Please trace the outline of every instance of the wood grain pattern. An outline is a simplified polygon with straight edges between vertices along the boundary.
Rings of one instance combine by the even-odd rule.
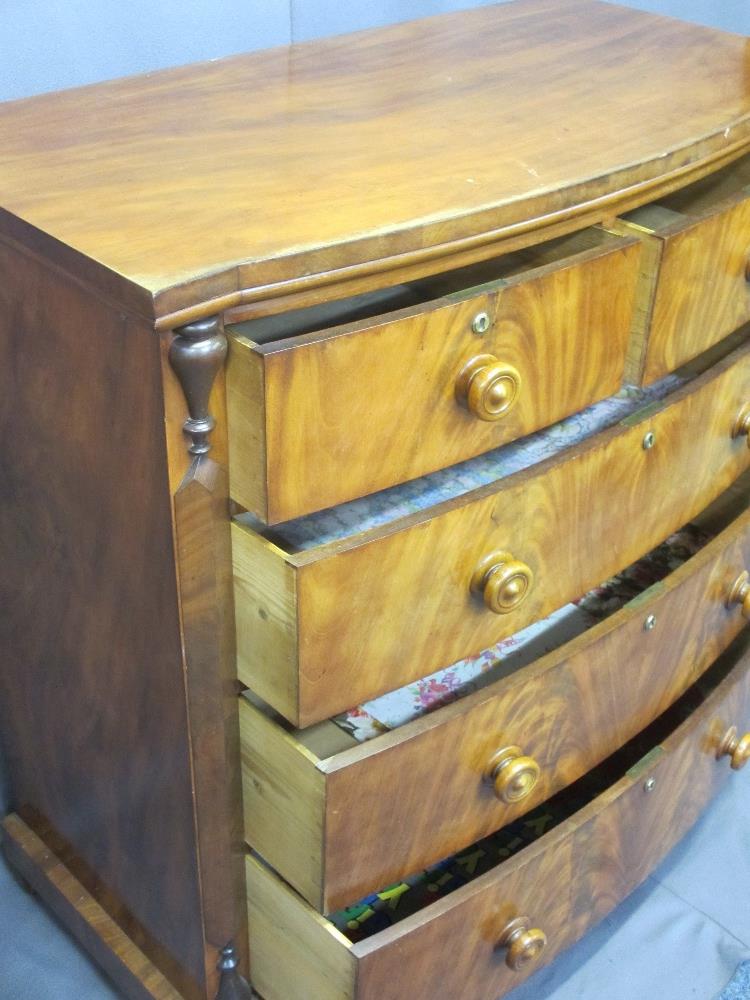
[[[10,762],[11,806],[39,834],[47,823],[77,859],[65,863],[136,944],[189,999],[205,996],[205,964],[189,736],[164,439],[158,339],[150,326],[85,293],[78,284],[26,254],[0,242],[0,349],[3,357],[0,426],[8,446],[0,449],[0,546],[2,554],[0,637],[0,731]],[[96,331],[96,349],[84,331]]]
[[[286,562],[280,549],[254,533],[243,536],[241,544],[237,544],[236,535],[233,530],[232,556],[234,569],[234,593],[238,657],[240,650],[252,650],[252,657],[265,665],[265,669],[257,673],[252,690],[270,704],[296,706],[299,700],[299,680],[296,672],[288,667],[296,661],[298,636],[296,582],[294,570]]]
[[[487,647],[578,596],[641,556],[705,507],[749,467],[750,455],[744,440],[730,437],[735,416],[750,393],[750,347],[745,345],[660,404],[551,459],[451,501],[372,530],[296,554],[272,553],[293,577],[296,656],[278,655],[270,664],[256,652],[269,646],[273,629],[258,612],[277,596],[255,588],[255,604],[245,605],[243,593],[253,590],[246,567],[259,539],[249,527],[235,521],[233,531],[238,629],[238,677],[296,725],[307,725]],[[510,614],[494,615],[470,590],[470,580],[481,559],[492,551],[510,551],[531,568],[536,582],[524,602]],[[283,673],[297,686],[297,700],[283,696]],[[654,431],[657,446],[647,451],[641,445],[647,431]]]
[[[659,269],[645,279],[646,297],[650,299],[645,316],[644,354],[640,365],[643,384],[649,384],[707,349],[750,319],[750,281],[748,277],[750,261],[750,160],[746,160],[731,169],[663,201],[660,205],[635,213],[630,231],[640,231]],[[667,219],[661,225],[653,218],[660,208]]]
[[[2,228],[145,315],[164,317],[166,327],[246,301],[369,275],[368,279],[408,263],[441,269],[440,257],[459,252],[493,255],[500,240],[539,241],[539,231],[568,231],[642,203],[742,152],[750,144],[750,87],[745,39],[592,0],[523,0],[366,32],[9,103],[0,108]],[[682,98],[686,78],[691,84],[691,101]]]
[[[331,992],[339,1000],[424,1000],[439,996],[496,1000],[583,935],[641,882],[695,821],[717,791],[734,774],[726,760],[716,761],[716,751],[728,724],[750,724],[750,657],[746,651],[729,675],[691,716],[620,780],[542,838],[501,865],[420,912],[353,946],[343,941],[329,923],[328,951],[334,957],[336,982],[348,983],[351,965],[356,963],[356,984],[351,992]],[[250,857],[247,867],[251,942],[255,955],[254,974],[267,1000],[307,1000],[306,980],[315,970],[306,948],[296,947],[292,935],[277,935],[272,951],[265,936],[254,937],[253,897],[262,894],[265,926],[304,926],[319,929],[321,917],[283,884],[270,870]],[[505,923],[523,913],[546,932],[549,943],[540,961],[520,972],[510,971],[497,942]],[[643,788],[648,777],[656,781],[652,792]]]
[[[243,796],[246,840],[268,860],[286,859],[276,868],[309,899],[316,900],[321,898],[324,875],[323,863],[324,845],[328,839],[325,828],[325,808],[326,778],[316,767],[316,757],[257,708],[242,698],[240,702]]]
[[[621,384],[630,330],[640,251],[639,241],[592,235],[588,248],[567,256],[564,243],[555,262],[513,275],[510,261],[497,261],[494,280],[478,294],[467,291],[388,315],[265,344],[255,344],[244,336],[233,339],[228,375],[232,497],[271,525],[341,503],[469,458],[548,425],[616,391]],[[490,354],[518,370],[522,385],[515,407],[496,422],[481,421],[457,401],[456,382],[466,363],[479,354]],[[472,329],[472,319],[482,311],[489,316],[490,329],[480,336]],[[485,267],[477,274],[461,274],[469,287],[494,272]]]
[[[253,887],[248,893],[248,918],[251,947],[254,958],[252,969],[252,984],[266,999],[301,1000],[349,1000],[356,996],[356,961],[351,957],[348,941],[319,914],[301,908],[297,899],[290,893],[279,895],[280,882],[269,873],[261,861],[250,855],[247,859],[247,882]],[[289,948],[290,941],[295,941],[295,947]]]
[[[206,456],[194,462],[174,498],[174,528],[186,675],[185,689],[190,723],[191,755],[202,910],[205,939],[205,968],[206,994],[213,1000],[219,986],[218,960],[222,949],[231,942],[238,948],[243,970],[247,972],[246,937],[246,910],[240,905],[243,885],[240,772],[230,542],[228,527],[228,483],[225,469]]]
[[[9,815],[2,823],[2,844],[4,853],[17,872],[99,964],[107,975],[130,1000],[182,1000],[181,996],[144,954],[47,846],[17,815]]]
[[[527,667],[400,729],[317,762],[304,746],[247,700],[240,702],[244,769],[255,786],[245,798],[246,839],[276,870],[321,912],[330,912],[366,894],[372,887],[390,884],[473,843],[551,797],[618,749],[675,701],[729,644],[745,624],[740,609],[725,606],[736,574],[750,564],[750,513],[744,513],[692,559],[605,621]],[[489,761],[497,748],[516,743],[541,766],[541,778],[530,796],[513,806],[498,802],[486,778]],[[288,800],[326,835],[322,852],[312,853],[306,840],[286,838]],[[655,615],[656,629],[643,631],[647,615]]]

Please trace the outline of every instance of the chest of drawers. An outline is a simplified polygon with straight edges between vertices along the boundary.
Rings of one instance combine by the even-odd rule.
[[[750,656],[743,624],[750,611],[750,51],[745,39],[591,0],[523,1],[0,105],[0,243],[2,638],[0,742],[10,767],[13,813],[2,823],[5,855],[130,999],[244,1000],[253,986],[265,1000],[495,1000],[582,935],[642,881],[750,754]]]

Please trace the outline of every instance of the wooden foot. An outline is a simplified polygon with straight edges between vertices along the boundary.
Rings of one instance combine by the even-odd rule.
[[[64,864],[30,828],[17,815],[10,815],[2,823],[2,846],[7,859],[22,879],[43,901],[125,996],[130,1000],[181,1000],[181,996],[162,974],[78,881]],[[245,1000],[244,995],[229,993],[226,1000],[236,997]]]

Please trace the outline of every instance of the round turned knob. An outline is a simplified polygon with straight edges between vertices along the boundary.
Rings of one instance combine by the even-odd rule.
[[[745,437],[749,448],[750,446],[750,403],[746,403],[741,408],[737,416],[733,427],[732,434],[732,438],[741,437]]]
[[[739,738],[737,726],[732,726],[726,733],[717,750],[717,760],[727,756],[731,758],[731,766],[733,770],[740,771],[750,760],[750,732]]]
[[[538,782],[541,771],[539,765],[533,758],[524,755],[519,746],[508,746],[493,755],[488,773],[489,780],[493,783],[495,794],[502,801],[508,804],[516,803],[528,797]]]
[[[459,374],[456,383],[456,394],[459,401],[475,416],[484,421],[493,421],[499,419],[511,410],[517,401],[521,386],[521,376],[517,369],[511,365],[501,362],[493,355],[484,354],[475,357],[466,364]]]
[[[727,606],[731,607],[736,604],[740,604],[742,608],[742,613],[745,618],[750,618],[750,578],[747,571],[743,571],[734,582],[731,588],[727,601]]]
[[[507,949],[505,959],[506,963],[511,970],[518,971],[527,965],[535,961],[540,956],[547,944],[547,938],[542,930],[530,927],[530,920],[525,917],[518,917],[508,923],[502,932],[498,943],[500,947]]]
[[[471,581],[471,592],[482,594],[486,606],[492,611],[498,614],[508,613],[516,609],[527,596],[533,583],[533,573],[529,567],[506,552],[495,552],[484,558],[477,567]]]

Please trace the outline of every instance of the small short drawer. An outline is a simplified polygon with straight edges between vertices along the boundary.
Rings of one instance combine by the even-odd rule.
[[[328,912],[359,897],[374,885],[388,885],[463,848],[537,806],[616,751],[675,701],[731,642],[746,622],[738,607],[727,602],[750,559],[750,513],[744,512],[688,561],[612,615],[529,666],[518,669],[470,695],[358,746],[331,721],[294,733],[245,695],[240,708],[246,841],[319,911]],[[647,579],[664,554],[635,565],[627,580]],[[731,505],[730,515],[748,500],[746,487]],[[546,642],[553,641],[555,624],[548,625]],[[499,756],[501,747],[518,748]]]
[[[643,880],[692,825],[716,792],[750,758],[750,691],[750,657],[744,632],[730,651],[660,719],[606,763],[528,816],[517,835],[496,834],[454,861],[367,898],[362,904],[325,919],[291,890],[258,858],[247,858],[249,928],[253,983],[266,1000],[427,1000],[438,997],[496,1000],[594,926]]]
[[[274,524],[366,495],[472,457],[550,424],[616,391],[622,381],[641,251],[640,242],[592,229],[544,245],[375,295],[231,327],[227,378],[231,496],[265,523]]]
[[[612,227],[615,232],[640,235],[644,242],[644,254],[627,378],[647,385],[698,355],[750,320],[750,157],[655,204],[634,211]]]
[[[750,392],[750,345],[745,345],[662,400],[536,464],[461,495],[370,528],[326,540],[317,533],[321,515],[313,515],[312,541],[299,549],[290,525],[263,531],[240,516],[232,525],[239,679],[298,727],[312,724],[486,648],[548,614],[630,564],[704,509],[750,465],[746,416]],[[339,508],[322,518],[326,526],[345,516]]]

